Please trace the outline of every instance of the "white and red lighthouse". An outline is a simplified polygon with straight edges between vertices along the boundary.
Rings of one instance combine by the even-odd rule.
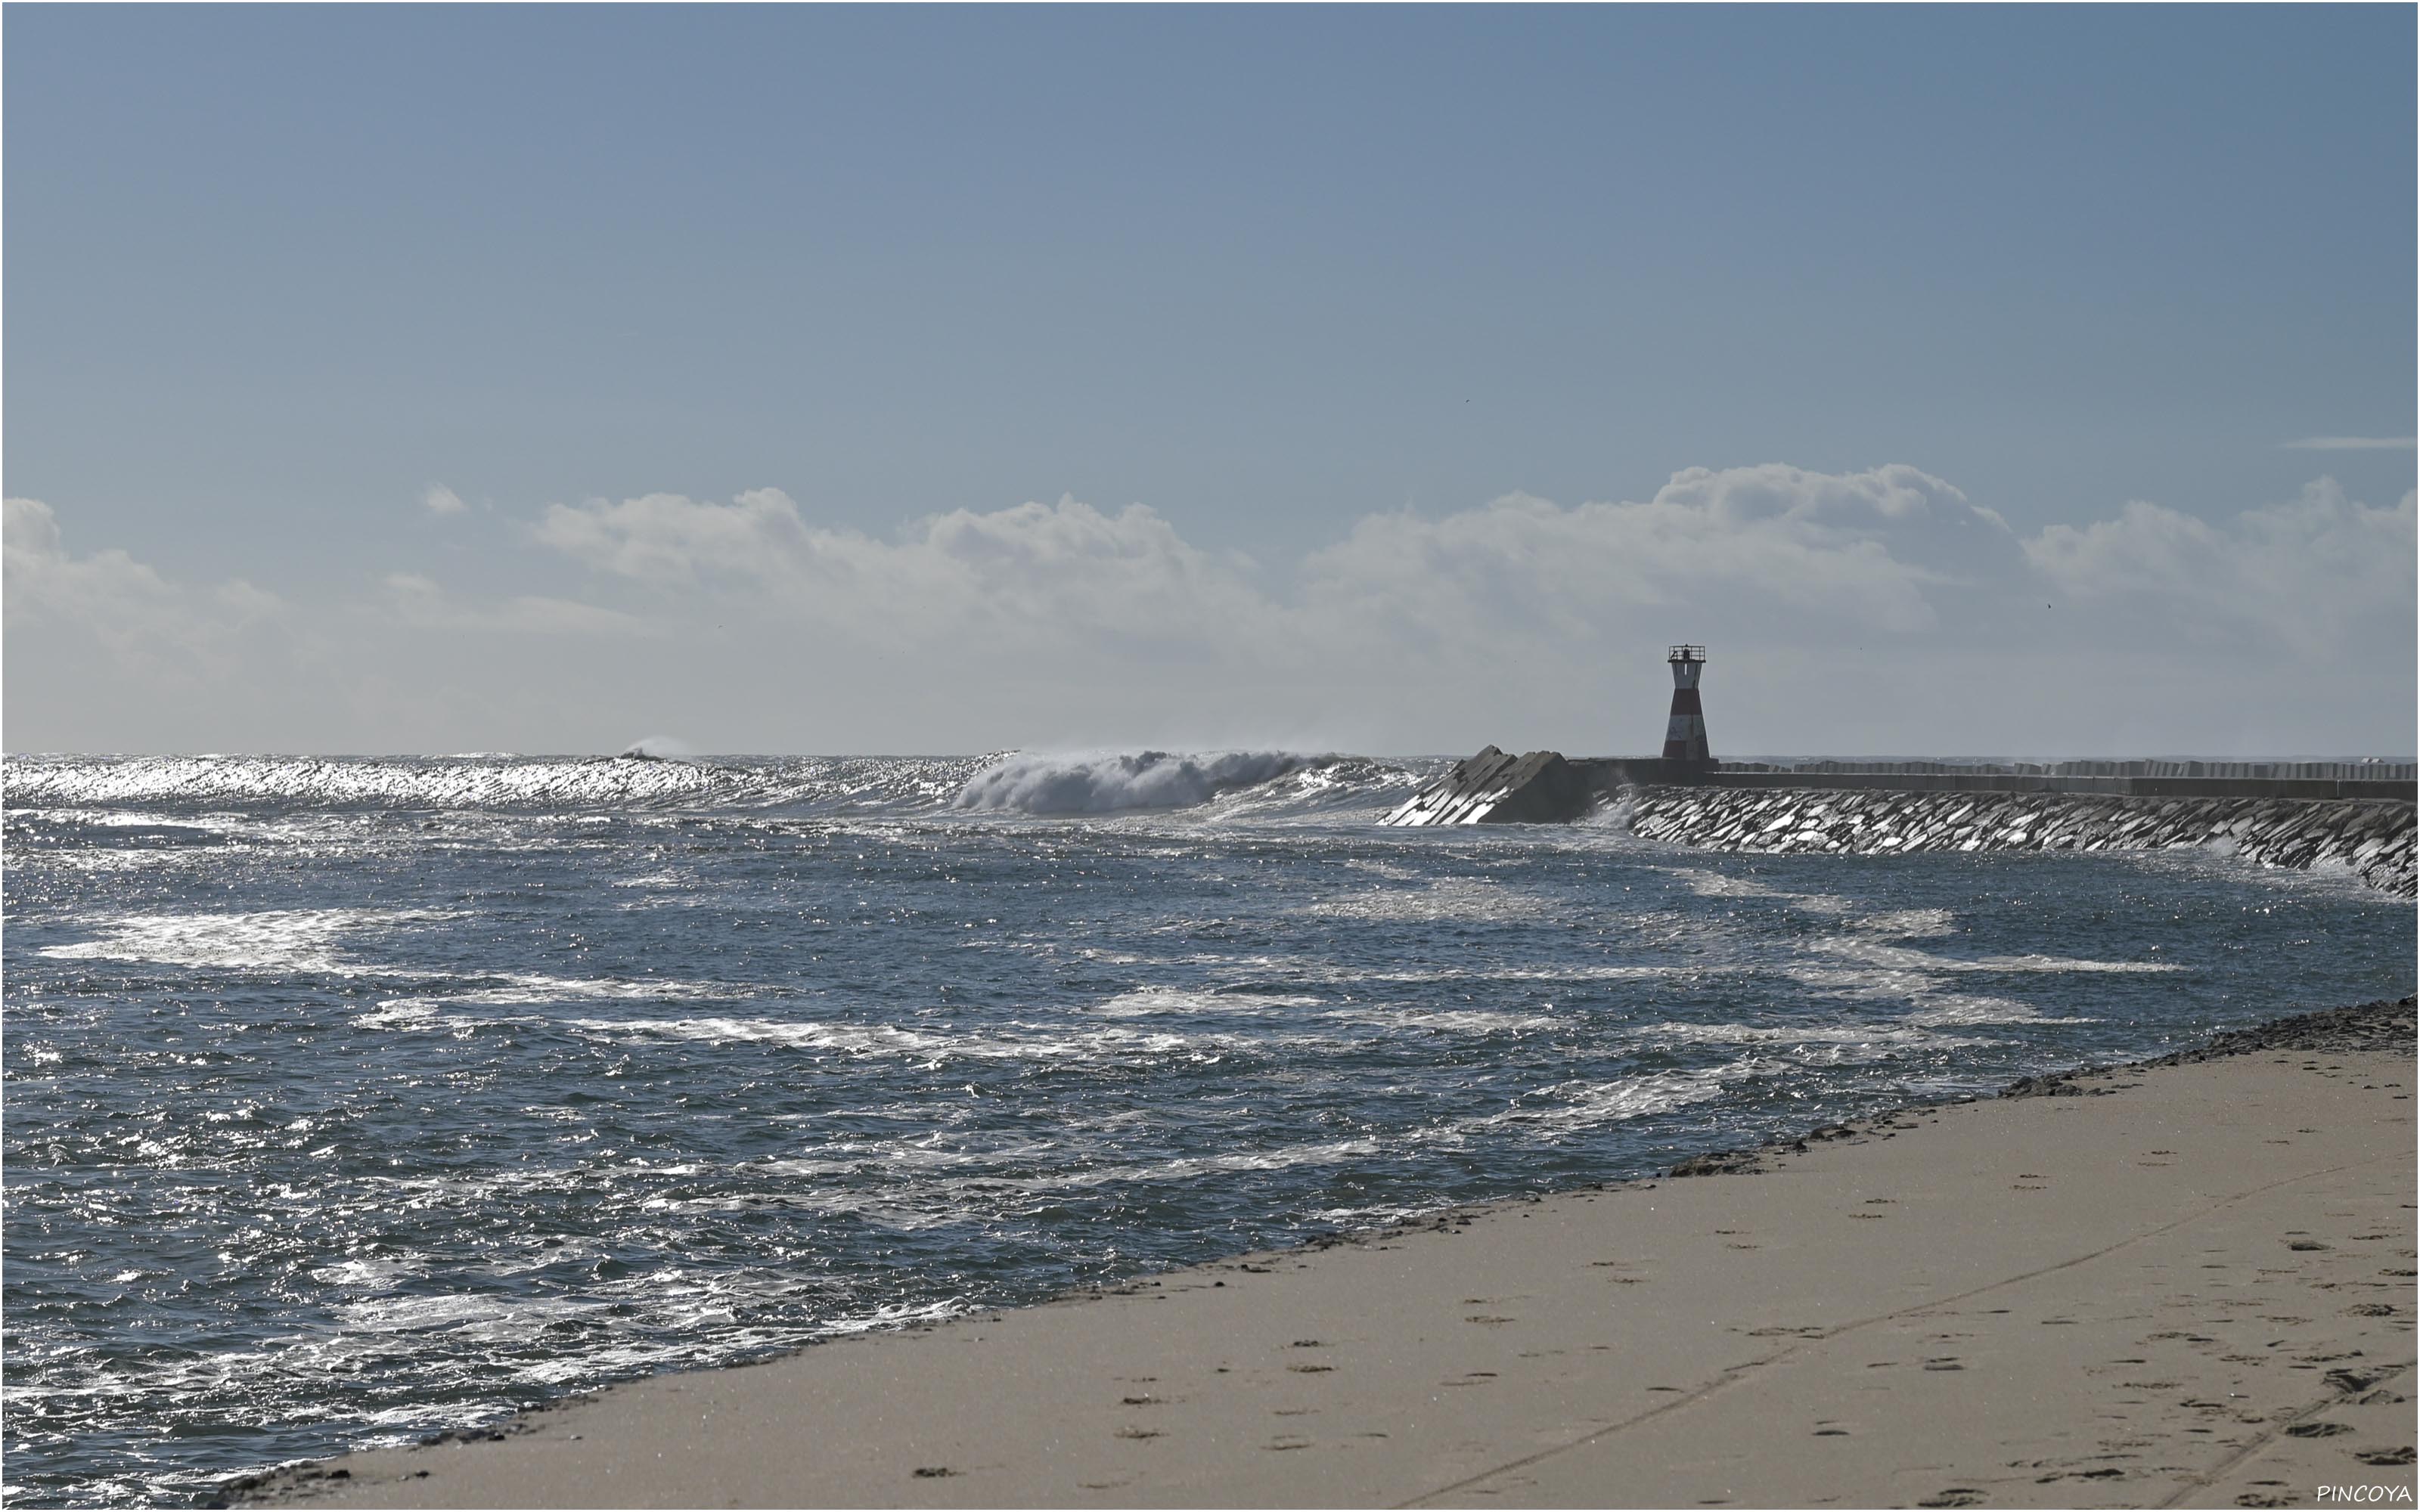
[[[1699,688],[1699,678],[1706,660],[1704,646],[1684,644],[1670,646],[1668,657],[1675,687],[1662,758],[1667,764],[1699,770],[1710,769],[1713,765]]]

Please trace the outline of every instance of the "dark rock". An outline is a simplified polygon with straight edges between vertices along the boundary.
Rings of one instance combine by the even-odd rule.
[[[1752,1149],[1733,1149],[1708,1153],[1690,1157],[1674,1165],[1668,1173],[1672,1179],[1727,1174],[1752,1174],[1761,1169],[1757,1151]]]
[[[1381,823],[1392,825],[1447,825],[1479,823],[1567,823],[1585,815],[1597,805],[1601,792],[1589,778],[1556,751],[1539,750],[1515,758],[1491,745],[1455,765],[1447,775],[1389,813]]]
[[[2412,1054],[2420,1041],[2420,1020],[2413,995],[2397,1000],[2383,1000],[2284,1017],[2244,1029],[2216,1033],[2203,1045],[2140,1064],[2150,1067],[2196,1063],[2246,1054],[2283,1052],[2335,1054],[2375,1051]]]
[[[2056,1073],[2048,1075],[2024,1077],[2012,1083],[2000,1093],[2001,1097],[2013,1099],[2040,1096],[2084,1096],[2084,1089],[2069,1079],[2073,1073]]]

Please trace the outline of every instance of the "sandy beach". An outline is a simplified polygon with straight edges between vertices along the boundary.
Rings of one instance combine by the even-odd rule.
[[[1745,1171],[1644,1181],[1498,1206],[1306,1251],[1251,1256],[1036,1307],[826,1344],[759,1366],[655,1378],[520,1418],[494,1436],[355,1455],[230,1489],[234,1500],[367,1506],[1067,1505],[2262,1505],[2412,1504],[2414,1472],[2414,1067],[2409,1002],[2284,1022],[2175,1063],[2073,1073],[2009,1097],[1895,1113],[1703,1168]]]

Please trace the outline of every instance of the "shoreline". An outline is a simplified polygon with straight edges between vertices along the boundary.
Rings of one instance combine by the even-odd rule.
[[[2318,1485],[2378,1485],[2411,1504],[2413,1318],[2412,999],[2277,1019],[2155,1060],[2024,1078],[1996,1097],[1910,1105],[1760,1147],[1692,1157],[1663,1177],[1512,1200],[910,1330],[827,1341],[761,1364],[646,1378],[412,1447],[366,1451],[224,1482],[223,1504],[441,1505],[1689,1504],[2315,1504]]]

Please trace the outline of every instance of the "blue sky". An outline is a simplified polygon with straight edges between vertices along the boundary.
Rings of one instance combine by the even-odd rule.
[[[1662,640],[1730,634],[1706,689],[1718,751],[1728,652],[1735,737],[1761,750],[2410,751],[2412,741],[2414,14],[2409,8],[11,8],[6,14],[6,487],[11,505],[8,748],[590,749],[665,728],[708,748],[975,748],[1064,742],[1308,740],[1380,749],[1652,746]],[[2148,689],[2130,703],[2061,694],[2117,636]],[[1876,552],[1901,570],[1920,614],[1860,574]],[[1986,664],[2034,713],[1958,691]],[[939,595],[923,630],[884,627],[904,594]],[[1785,474],[1796,491],[1759,515],[1722,512]],[[2306,673],[2312,633],[2345,639],[2321,687]],[[1876,686],[1912,707],[1889,722],[1848,712]],[[1969,515],[1998,546],[1937,553]],[[2298,595],[2339,598],[2296,640]],[[1694,468],[1738,485],[1669,492]]]

